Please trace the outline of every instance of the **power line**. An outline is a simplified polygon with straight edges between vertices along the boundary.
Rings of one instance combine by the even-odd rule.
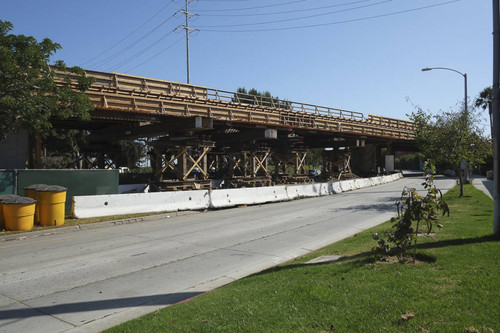
[[[180,42],[185,38],[183,37],[182,37],[170,45],[166,48],[159,52],[153,56],[149,58],[143,62],[129,69],[127,72],[129,72],[145,64],[150,61],[159,56],[175,45]]]
[[[359,0],[361,1],[356,1],[348,3],[339,4],[319,7],[302,9],[290,10],[286,11],[274,12],[263,13],[243,14],[203,14],[204,17],[225,17],[229,16],[234,17],[236,16],[241,17],[258,16],[279,15],[293,13],[298,12],[315,11],[317,10],[344,6],[373,1],[374,0]]]
[[[307,1],[310,1],[308,0],[294,0],[296,1],[291,1],[283,3],[274,4],[261,6],[249,7],[245,8],[227,9],[217,9],[209,10],[211,9],[203,10],[197,10],[200,12],[218,12],[237,11],[246,10],[259,9],[272,7],[283,6],[296,3]]]
[[[94,66],[100,66],[104,65],[108,63],[119,55],[133,47],[143,40],[145,38],[150,35],[155,31],[157,30],[175,16],[175,14],[174,14],[159,24],[149,32],[137,39],[133,42],[116,52],[110,56],[94,64]]]
[[[164,35],[153,43],[142,49],[130,57],[124,60],[115,66],[110,70],[108,71],[114,71],[120,67],[126,64],[140,56],[142,54],[161,42],[163,40],[174,32],[174,30],[171,31]]]
[[[105,54],[112,49],[134,34],[150,22],[166,9],[174,2],[172,1],[173,2],[169,3],[158,11],[155,14],[133,31],[105,50],[92,58],[81,64],[84,65],[91,62],[101,56]]]
[[[445,5],[461,1],[462,0],[453,0],[431,5],[425,6],[399,11],[383,14],[360,18],[341,21],[319,24],[297,26],[289,27],[277,28],[255,29],[229,30],[207,29],[203,29],[203,31],[210,32],[223,32],[227,33],[244,32],[258,32],[277,31],[290,30],[310,28],[342,24],[363,21],[402,14],[426,9]]]
[[[286,19],[272,21],[252,23],[236,24],[229,25],[207,26],[198,26],[198,28],[203,28],[228,27],[247,26],[267,24],[281,23],[284,22],[293,21],[328,15],[360,9],[379,5],[393,1],[391,0],[384,0],[379,2],[367,5],[360,6],[341,10],[333,11],[325,13],[318,14],[305,16]]]

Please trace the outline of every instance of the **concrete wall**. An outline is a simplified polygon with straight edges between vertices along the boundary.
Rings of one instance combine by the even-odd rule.
[[[201,210],[209,208],[215,209],[231,207],[248,204],[257,204],[292,200],[301,198],[323,196],[391,182],[402,178],[402,174],[398,173],[393,175],[344,181],[303,185],[293,185],[253,188],[204,190],[169,192],[122,194],[111,195],[73,196],[72,215],[77,218],[82,218],[152,212],[167,212],[185,210]]]

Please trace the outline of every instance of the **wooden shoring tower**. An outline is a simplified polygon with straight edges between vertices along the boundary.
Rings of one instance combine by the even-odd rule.
[[[84,153],[80,155],[79,165],[80,163],[81,169],[116,169],[119,167],[104,153],[90,154]]]
[[[184,190],[191,189],[210,188],[211,181],[209,179],[208,154],[215,144],[213,141],[203,140],[187,140],[181,143],[174,141],[161,139],[151,143],[152,149],[150,153],[151,157],[151,165],[153,169],[153,174],[152,187],[158,190]]]
[[[351,165],[351,155],[349,151],[329,150],[324,150],[322,156],[322,169],[321,173],[322,177],[328,179],[332,180],[333,179],[337,180],[346,179],[359,178],[352,172]]]
[[[274,152],[273,157],[275,168],[273,177],[276,183],[306,183],[310,182],[307,172],[305,161],[307,156],[307,148],[295,148],[287,152],[287,151]]]
[[[260,147],[255,149],[245,149],[237,152],[231,151],[226,151],[223,156],[219,156],[220,161],[224,163],[219,163],[219,167],[225,171],[224,177],[224,187],[228,188],[247,187],[272,186],[271,175],[269,168],[269,158],[271,153],[270,148],[264,147]]]

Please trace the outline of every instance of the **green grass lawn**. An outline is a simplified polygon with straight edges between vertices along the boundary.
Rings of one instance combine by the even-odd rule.
[[[473,327],[479,332],[500,332],[500,242],[492,238],[493,222],[493,201],[483,193],[468,185],[463,199],[458,197],[458,188],[451,190],[446,196],[451,212],[451,216],[442,218],[443,227],[432,236],[419,237],[418,252],[436,259],[433,263],[414,264],[384,263],[375,261],[371,249],[375,244],[370,235],[375,231],[381,231],[390,227],[390,222],[327,247],[289,263],[258,273],[193,299],[188,302],[169,307],[113,328],[108,332],[332,332],[474,332]],[[309,265],[304,263],[321,255],[343,255],[343,259],[334,263]]]

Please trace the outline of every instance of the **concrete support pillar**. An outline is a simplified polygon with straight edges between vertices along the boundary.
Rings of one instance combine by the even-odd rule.
[[[353,148],[351,151],[352,158],[351,161],[351,166],[353,173],[360,176],[364,175],[368,175],[377,173],[377,155],[380,154],[378,148],[376,144],[366,144],[365,147]]]

